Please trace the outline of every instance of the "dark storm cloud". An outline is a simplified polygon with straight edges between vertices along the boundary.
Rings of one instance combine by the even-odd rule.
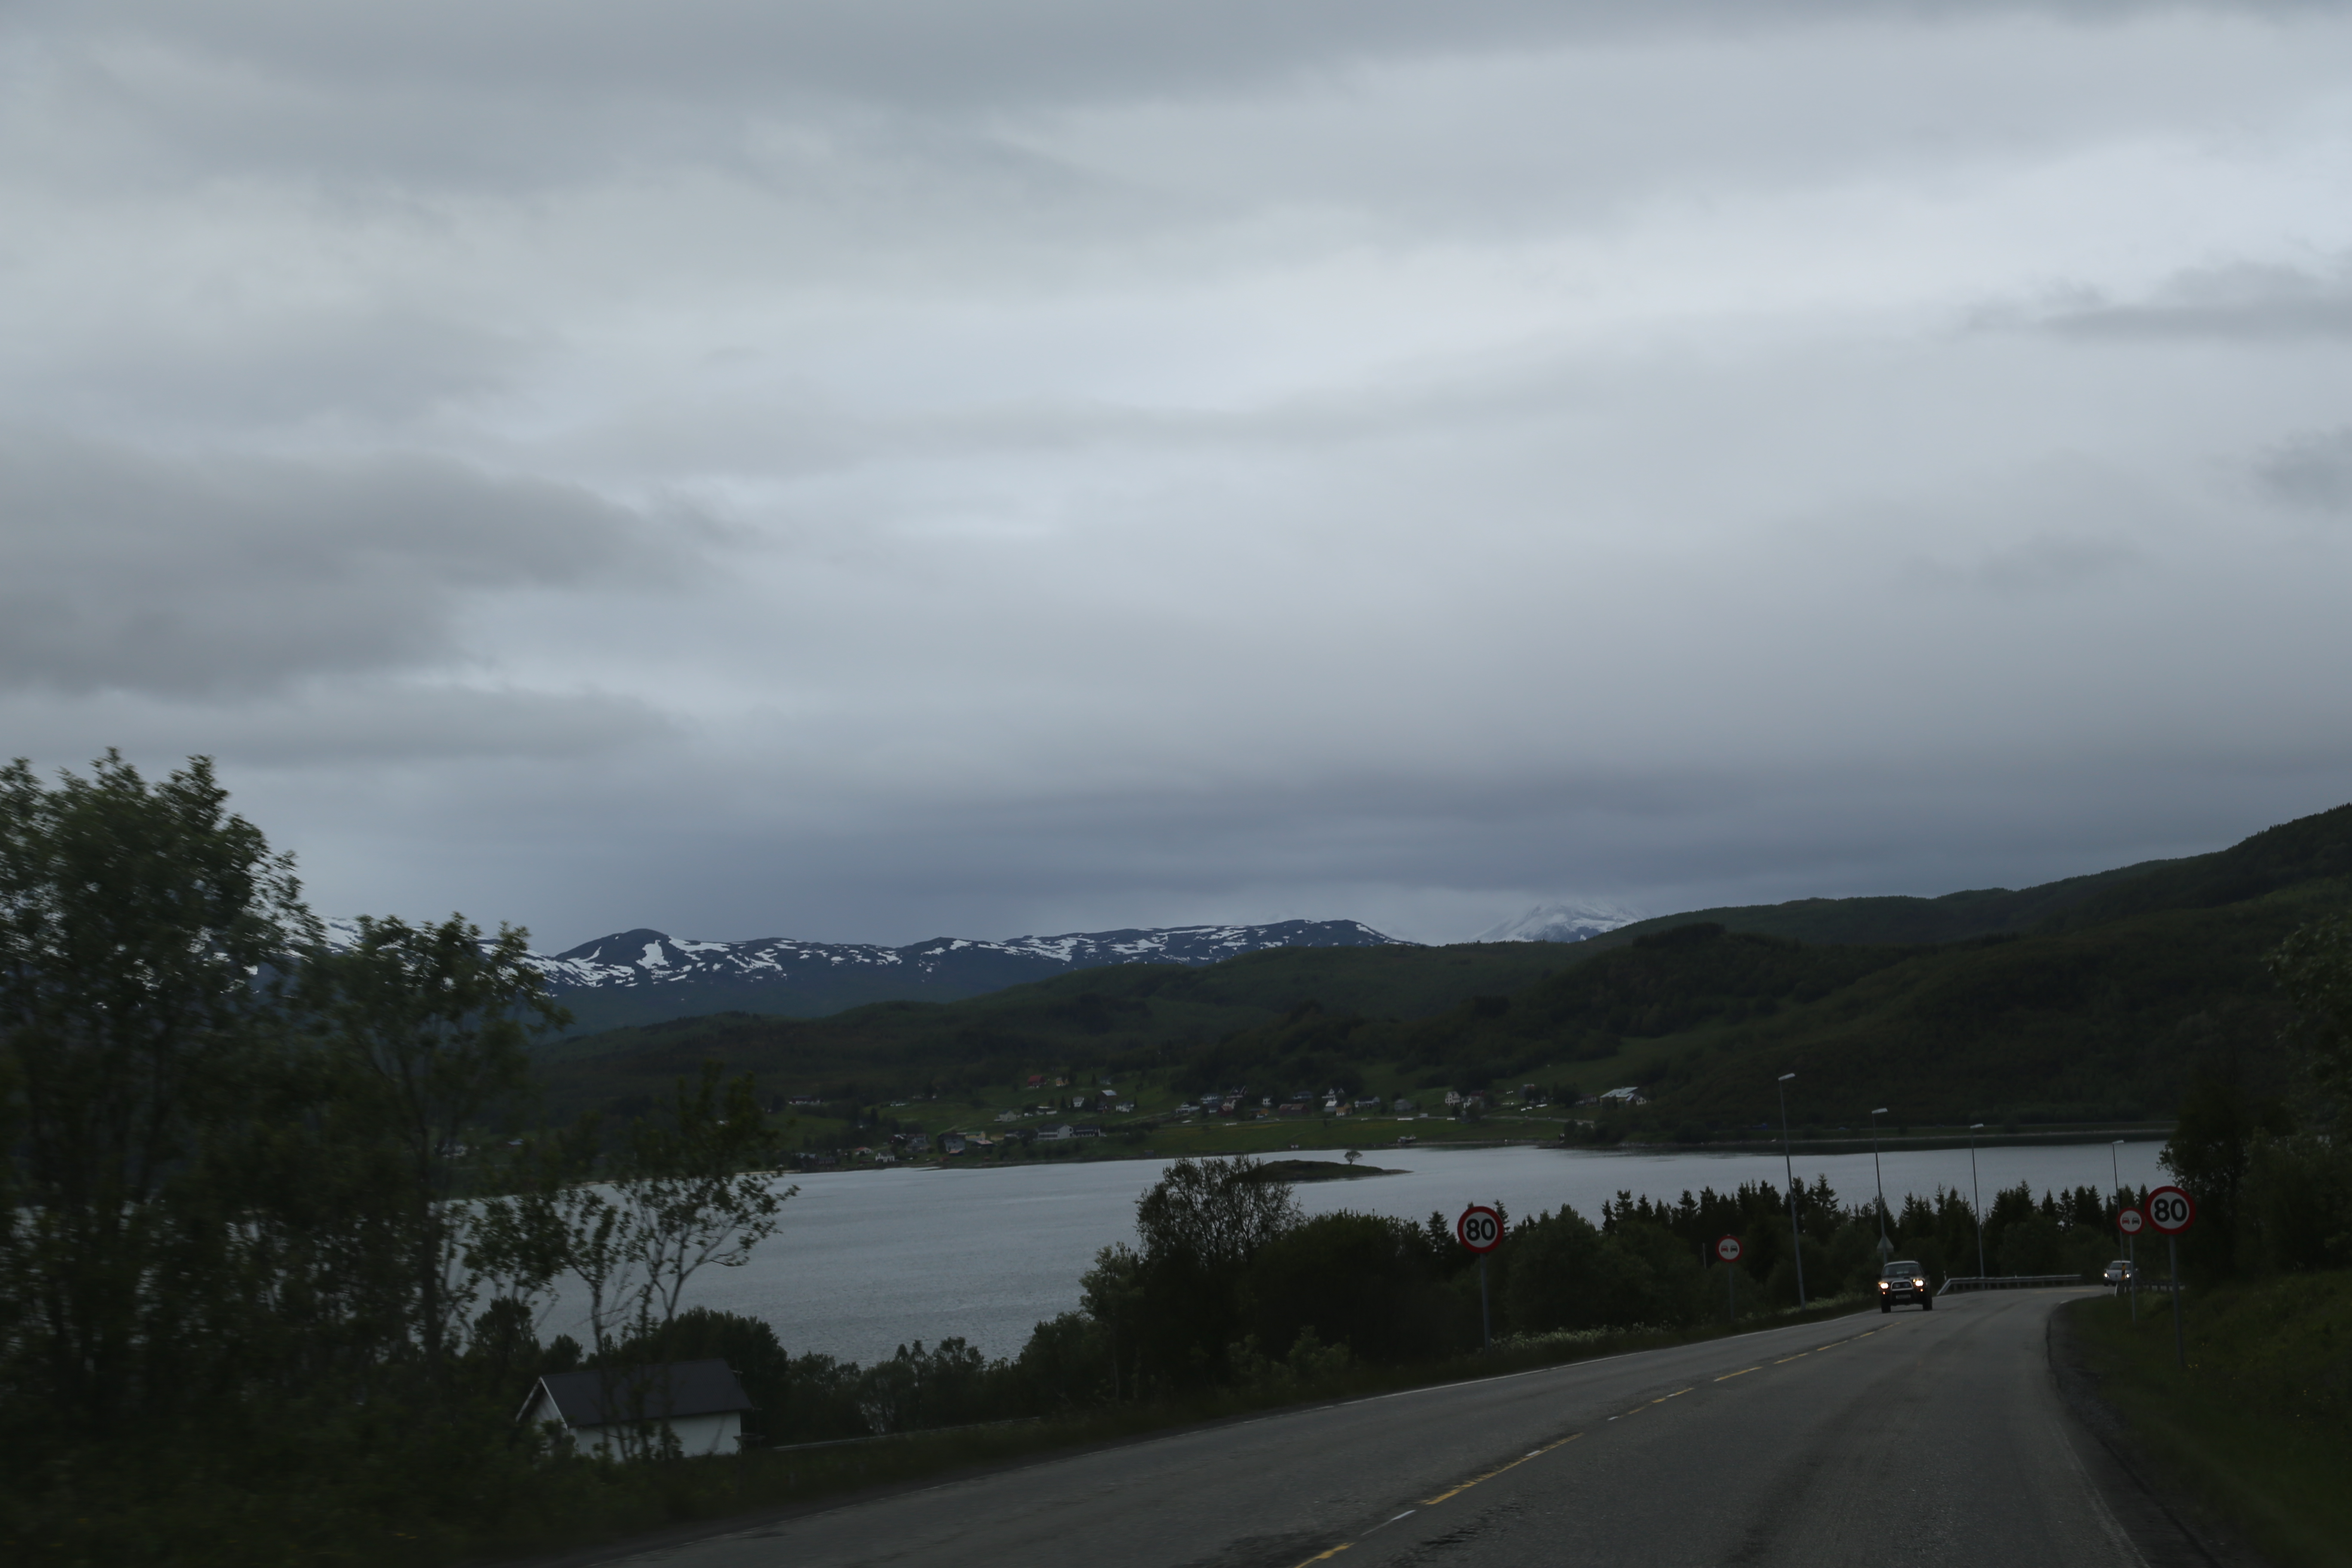
[[[444,458],[377,457],[297,461],[248,457],[164,457],[41,431],[0,433],[0,686],[74,692],[115,689],[184,696],[268,689],[302,679],[440,662],[458,650],[453,625],[468,596],[488,591],[583,584],[660,566],[640,519],[570,486],[493,477]]]

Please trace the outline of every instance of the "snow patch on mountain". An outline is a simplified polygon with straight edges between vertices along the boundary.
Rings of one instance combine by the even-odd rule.
[[[1479,933],[1474,940],[1480,942],[1572,942],[1584,941],[1643,919],[1642,914],[1621,906],[1595,900],[1572,900],[1538,904],[1516,919],[1506,921]]]
[[[899,948],[771,938],[730,942],[677,939],[649,928],[613,933],[555,954],[530,953],[527,959],[555,994],[724,980],[789,986],[801,975],[862,970],[945,979],[985,973],[997,984],[1013,984],[1074,969],[1140,962],[1200,965],[1272,948],[1409,945],[1355,921],[1292,921],[1261,925],[1210,925],[1018,937],[1003,941],[940,938]],[[355,921],[329,919],[329,946],[341,951],[357,941]]]

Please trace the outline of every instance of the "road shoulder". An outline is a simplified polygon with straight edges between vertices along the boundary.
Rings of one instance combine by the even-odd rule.
[[[2269,1561],[2198,1500],[2194,1489],[2134,1439],[2120,1414],[2101,1395],[2098,1375],[2089,1363],[2066,1303],[2058,1303],[2047,1318],[2046,1342],[2050,1373],[2084,1468],[2114,1517],[2150,1568],[2269,1568]]]

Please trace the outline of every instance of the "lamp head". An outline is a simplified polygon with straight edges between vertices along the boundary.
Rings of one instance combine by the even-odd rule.
[[[1985,1124],[1979,1122],[1969,1124],[1969,1130],[1974,1131],[1980,1130]]]
[[[1793,1079],[1796,1075],[1792,1072],[1789,1072],[1780,1076],[1777,1081],[1785,1082]]]
[[[1883,1107],[1873,1109],[1870,1114],[1874,1116],[1887,1113],[1888,1108]]]

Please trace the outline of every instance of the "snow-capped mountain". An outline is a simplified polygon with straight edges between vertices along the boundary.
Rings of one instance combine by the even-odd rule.
[[[1353,921],[1291,921],[1261,925],[1210,925],[1021,937],[1000,941],[940,938],[902,947],[815,942],[779,937],[721,942],[677,938],[646,928],[614,933],[551,955],[531,955],[551,993],[574,1015],[575,1027],[600,1028],[732,1009],[808,1017],[884,1000],[948,1001],[1091,967],[1138,963],[1198,965],[1273,948],[1396,945],[1399,941]],[[330,945],[345,945],[356,932],[352,921],[329,920]]]
[[[1474,940],[1482,942],[1578,942],[1642,920],[1644,916],[1622,907],[1586,900],[1539,904],[1519,917],[1500,923],[1478,934]]]

